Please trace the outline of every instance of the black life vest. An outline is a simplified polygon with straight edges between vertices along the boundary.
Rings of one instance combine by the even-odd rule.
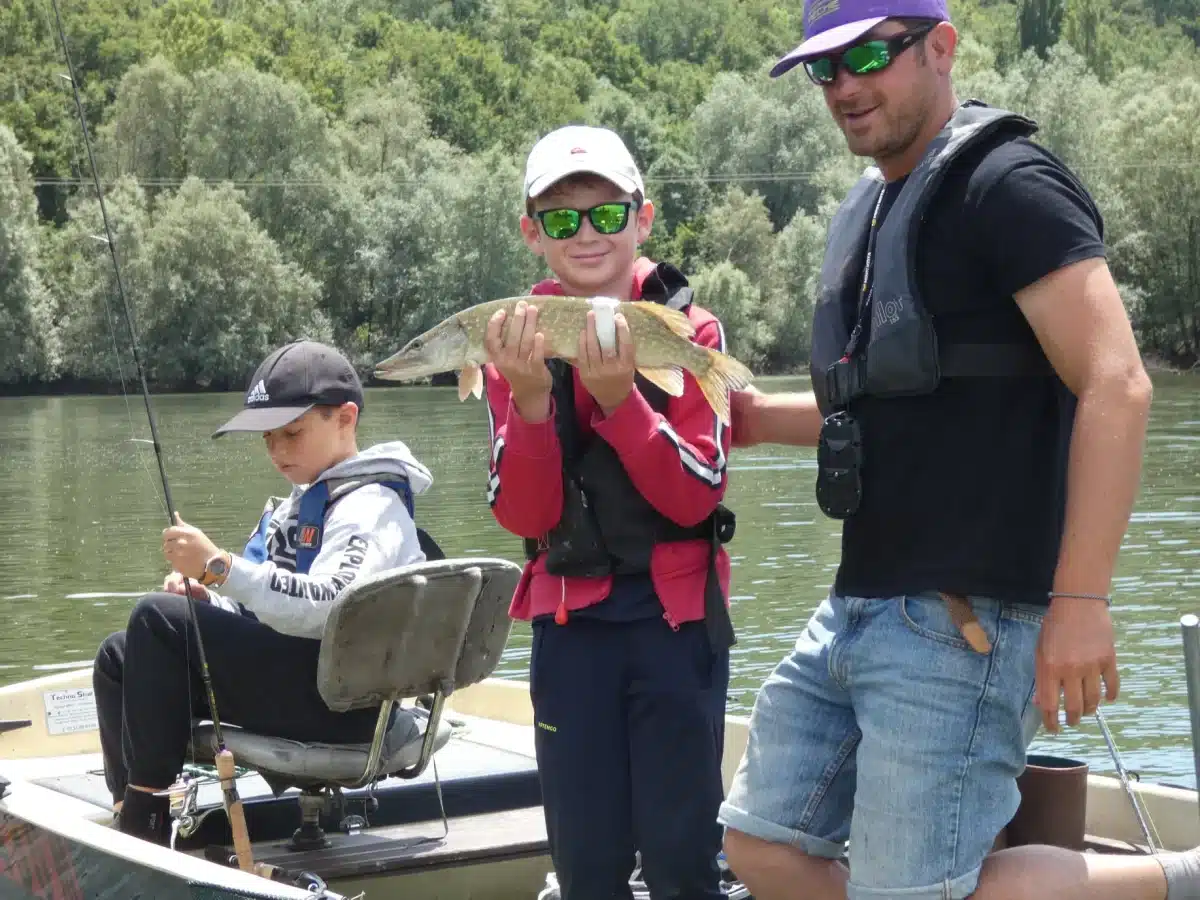
[[[969,100],[962,104],[932,142],[902,187],[877,234],[873,257],[867,338],[856,347],[850,359],[844,359],[854,323],[863,313],[859,307],[871,220],[885,184],[879,168],[869,167],[847,196],[831,220],[821,274],[821,286],[813,317],[810,373],[819,409],[826,416],[861,396],[888,397],[926,394],[935,390],[942,378],[992,376],[1021,377],[1053,375],[1053,370],[1037,342],[992,344],[940,344],[931,316],[921,301],[915,270],[917,232],[930,203],[952,161],[984,141],[1029,136],[1038,125],[1024,116]]]
[[[702,539],[711,543],[709,571],[706,587],[706,618],[713,643],[725,648],[735,642],[715,567],[718,546],[732,539],[737,518],[723,503],[701,523],[686,528],[661,514],[637,489],[613,447],[595,435],[585,436],[579,427],[574,397],[574,367],[558,358],[546,362],[552,373],[556,431],[563,457],[563,505],[559,521],[542,539],[524,539],[525,557],[532,561],[545,552],[548,573],[568,577],[596,577],[649,573],[653,547],[658,543]],[[693,295],[682,273],[667,263],[659,263],[642,284],[642,299],[662,303],[686,313]],[[635,386],[655,412],[665,415],[670,395],[636,373]]]

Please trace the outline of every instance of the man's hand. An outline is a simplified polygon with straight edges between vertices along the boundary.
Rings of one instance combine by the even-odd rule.
[[[610,416],[624,401],[633,389],[636,366],[633,343],[626,320],[622,314],[616,313],[613,318],[616,336],[616,347],[610,350],[601,350],[596,330],[595,312],[588,311],[586,329],[580,334],[577,364],[581,382],[596,401],[606,416]]]
[[[166,592],[184,596],[185,594],[184,576],[177,572],[172,572],[166,578],[162,588]],[[205,602],[209,601],[209,591],[197,581],[189,580],[192,597]]]
[[[544,358],[545,336],[537,330],[537,308],[519,300],[506,330],[504,326],[507,313],[502,309],[493,314],[488,323],[485,339],[485,348],[492,363],[509,384],[514,404],[523,419],[531,423],[541,422],[549,417],[552,379]]]
[[[1036,651],[1036,686],[1035,703],[1041,709],[1045,728],[1052,733],[1058,733],[1060,698],[1065,711],[1068,726],[1075,727],[1082,717],[1094,714],[1100,703],[1102,677],[1105,683],[1105,699],[1110,703],[1118,698],[1119,684],[1112,623],[1107,604],[1102,600],[1055,597],[1051,602],[1042,626]]]
[[[175,515],[176,525],[168,527],[163,533],[163,550],[167,560],[175,571],[191,579],[199,580],[202,575],[207,561],[219,552],[219,548],[200,530],[183,522],[177,511]]]

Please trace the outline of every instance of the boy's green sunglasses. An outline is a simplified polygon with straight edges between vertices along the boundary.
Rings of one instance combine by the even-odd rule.
[[[547,236],[556,240],[566,239],[574,236],[580,229],[584,216],[588,218],[595,230],[600,234],[609,235],[620,233],[627,225],[632,202],[614,202],[598,205],[586,210],[564,208],[536,211],[533,216],[540,221]]]
[[[932,30],[936,22],[885,38],[869,40],[852,46],[838,53],[830,54],[807,61],[805,67],[808,76],[816,85],[825,86],[836,81],[839,65],[852,75],[859,76],[881,71],[886,68],[902,53],[917,42]]]

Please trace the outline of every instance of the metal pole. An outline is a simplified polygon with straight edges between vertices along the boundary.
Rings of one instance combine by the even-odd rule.
[[[1200,790],[1200,618],[1190,613],[1182,616],[1180,622],[1182,633],[1188,704],[1190,716],[1194,768],[1197,781],[1197,789]]]

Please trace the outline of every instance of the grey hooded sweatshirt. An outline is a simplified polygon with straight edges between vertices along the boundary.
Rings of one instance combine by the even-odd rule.
[[[310,485],[295,485],[287,498],[271,498],[263,512],[275,507],[266,531],[267,560],[258,564],[234,554],[230,573],[218,593],[209,591],[210,602],[232,612],[248,611],[277,631],[294,636],[320,639],[332,602],[352,581],[387,569],[424,561],[414,523],[400,495],[382,484],[367,484],[350,492],[330,506],[325,519],[321,547],[307,574],[296,574],[296,540],[300,499]],[[404,475],[408,481],[415,499],[433,484],[429,470],[415,458],[405,443],[396,440],[371,447],[323,472],[315,481],[382,474]]]

